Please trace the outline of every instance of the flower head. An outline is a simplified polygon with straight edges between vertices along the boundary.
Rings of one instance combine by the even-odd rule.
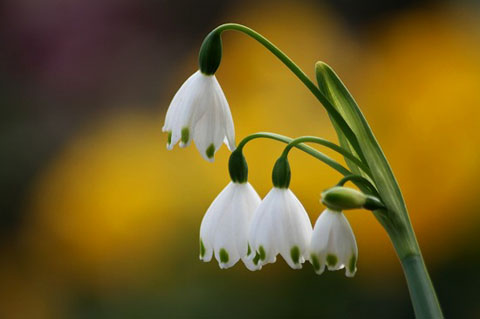
[[[335,211],[327,208],[319,217],[316,222],[314,227],[310,249],[311,253],[310,260],[317,274],[323,273],[326,264],[329,270],[338,270],[346,267],[346,276],[353,277],[356,271],[356,266],[358,255],[358,250],[355,238],[352,230],[347,219],[341,211]]]
[[[312,227],[308,216],[303,206],[290,189],[274,187],[267,195],[257,209],[254,214],[250,228],[249,237],[249,241],[252,251],[250,258],[261,266],[268,263],[272,263],[276,261],[276,256],[279,252],[291,268],[295,269],[299,269],[308,257],[308,250],[312,232]]]
[[[253,270],[257,268],[250,259],[246,259],[250,248],[247,241],[248,228],[253,214],[261,201],[260,197],[249,183],[241,183],[230,182],[216,198],[208,209],[202,221],[200,229],[200,259],[206,262],[210,261],[213,254],[219,263],[220,268],[228,268],[232,266],[240,259],[244,262],[248,269]]]
[[[224,141],[230,150],[235,150],[235,138],[233,121],[227,100],[215,76],[213,75],[206,75],[198,71],[188,78],[175,95],[168,109],[164,126],[161,130],[168,133],[167,149],[172,149],[175,144],[179,141],[181,147],[188,146],[193,139],[199,151],[206,160],[213,161],[215,153]]]

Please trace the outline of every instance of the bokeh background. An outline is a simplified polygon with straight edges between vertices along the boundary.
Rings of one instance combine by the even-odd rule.
[[[347,279],[342,271],[316,276],[308,264],[300,271],[290,270],[283,260],[252,274],[240,264],[229,270],[220,270],[215,262],[205,264],[198,261],[198,234],[200,222],[209,204],[229,180],[227,170],[228,150],[222,146],[213,165],[203,160],[194,147],[166,152],[166,136],[160,132],[167,106],[179,86],[197,67],[197,53],[204,36],[214,27],[225,22],[240,22],[258,30],[284,50],[313,78],[313,64],[320,59],[333,66],[356,97],[386,153],[403,190],[417,235],[446,315],[452,318],[480,318],[479,288],[480,215],[478,184],[480,173],[480,5],[470,1],[383,1],[379,0],[271,1],[206,0],[202,1],[138,0],[61,1],[3,0],[0,24],[0,190],[0,318],[303,318],[318,317],[361,318],[412,318],[413,314],[402,272],[387,236],[372,215],[364,211],[347,212],[359,244],[359,270],[354,279]],[[285,67],[255,42],[240,33],[224,33],[224,58],[217,76],[230,103],[238,139],[257,131],[272,131],[291,136],[316,135],[337,140],[323,108]],[[304,204],[313,222],[322,210],[318,194],[338,180],[339,175],[298,151],[292,153],[292,189]],[[251,182],[262,197],[270,188],[271,167],[283,147],[274,142],[257,140],[246,147]]]

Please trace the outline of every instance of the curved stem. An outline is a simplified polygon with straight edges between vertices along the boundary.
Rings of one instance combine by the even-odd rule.
[[[337,184],[337,186],[343,186],[346,182],[351,181],[355,183],[355,184],[359,183],[363,184],[367,188],[376,196],[379,197],[379,196],[378,192],[373,184],[365,178],[359,175],[350,175],[343,177]]]
[[[321,103],[333,119],[339,126],[349,141],[352,146],[360,157],[362,162],[366,163],[365,158],[359,144],[356,136],[350,127],[330,101],[325,97],[319,89],[297,65],[284,53],[266,38],[254,30],[242,25],[234,23],[228,23],[219,26],[211,32],[218,32],[220,33],[227,30],[232,30],[239,31],[251,37],[256,40],[271,52],[289,68],[305,85]]]
[[[331,158],[317,150],[306,145],[302,144],[296,144],[295,147],[314,157],[318,159],[337,171],[341,174],[345,176],[353,174],[349,170]],[[242,151],[243,147],[250,141],[257,138],[267,138],[279,141],[288,144],[293,141],[293,139],[285,136],[273,133],[265,132],[258,132],[245,137],[238,145],[236,149]]]
[[[329,141],[325,139],[313,136],[301,136],[303,137],[296,138],[286,146],[282,155],[287,156],[290,150],[296,145],[302,143],[309,142],[318,144],[329,148],[339,153],[353,162],[366,173],[371,177],[371,173],[368,167],[363,163],[354,155],[347,150],[336,144]]]

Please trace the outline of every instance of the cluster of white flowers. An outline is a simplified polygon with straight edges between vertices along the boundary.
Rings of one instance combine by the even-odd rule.
[[[401,260],[411,295],[416,315],[423,318],[443,318],[442,312],[426,269],[397,184],[388,164],[365,119],[341,81],[332,69],[323,62],[316,62],[315,69],[318,85],[314,84],[293,61],[268,40],[253,30],[240,24],[228,23],[217,27],[205,37],[199,52],[199,70],[184,83],[175,95],[168,109],[163,130],[168,133],[167,148],[172,149],[180,140],[180,147],[187,147],[193,139],[201,154],[207,161],[213,161],[216,152],[224,141],[232,153],[228,165],[231,181],[215,199],[206,212],[200,227],[200,260],[210,262],[214,255],[221,269],[230,268],[241,260],[250,271],[259,270],[266,264],[275,262],[279,253],[292,269],[299,269],[308,260],[317,274],[321,274],[326,270],[337,270],[345,268],[346,277],[353,277],[357,271],[358,249],[355,237],[343,211],[360,208],[376,211],[375,215],[387,231]],[[315,136],[303,136],[293,139],[273,133],[261,132],[247,136],[236,146],[233,120],[227,100],[214,74],[220,66],[222,55],[222,31],[233,30],[242,32],[256,40],[277,57],[299,78],[324,106],[336,127],[339,139],[343,137],[352,150]],[[337,184],[321,193],[321,201],[327,207],[318,217],[313,228],[308,215],[300,201],[289,188],[291,173],[287,155],[293,147],[297,147],[345,175]],[[242,151],[247,142],[260,137],[277,140],[288,144],[276,162],[272,174],[273,189],[262,199],[248,182],[248,166]],[[316,143],[332,149],[344,156],[351,171],[317,150],[307,147],[303,143]],[[361,191],[342,186],[349,181],[357,185]],[[380,194],[390,201],[390,208],[383,203]]]
[[[342,212],[327,209],[320,215],[315,224],[313,231],[308,215],[303,206],[290,189],[274,187],[262,201],[251,185],[247,182],[242,184],[231,182],[217,197],[209,207],[202,221],[200,231],[200,259],[209,262],[214,254],[221,268],[230,268],[241,258],[248,269],[253,270],[261,269],[264,264],[276,262],[276,257],[279,253],[292,269],[300,269],[306,260],[311,262],[316,272],[320,275],[324,270],[326,265],[330,271],[346,268],[346,275],[351,277],[355,274],[358,251],[353,232],[347,220]]]
[[[288,187],[274,187],[262,201],[254,189],[247,181],[237,182],[232,181],[217,197],[208,209],[202,221],[200,229],[200,259],[207,262],[215,256],[221,268],[229,268],[241,259],[249,270],[260,270],[264,264],[275,262],[279,253],[292,269],[300,269],[305,261],[310,261],[318,274],[322,273],[326,265],[330,271],[346,268],[346,276],[355,275],[358,249],[351,227],[341,211],[326,209],[319,217],[313,230],[309,217],[302,204]],[[235,148],[234,126],[228,103],[220,86],[214,75],[207,75],[198,71],[185,82],[174,97],[167,112],[163,131],[168,132],[167,148],[171,149],[180,139],[180,146],[186,146],[193,140],[204,158],[211,161],[223,140],[232,152]]]

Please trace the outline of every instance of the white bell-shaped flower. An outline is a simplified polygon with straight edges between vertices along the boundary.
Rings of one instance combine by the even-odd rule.
[[[259,205],[261,201],[260,197],[249,183],[241,183],[230,182],[215,199],[210,206],[203,218],[200,229],[200,259],[206,262],[210,261],[213,254],[219,263],[220,268],[224,269],[232,266],[241,258],[249,270],[254,270],[258,268],[249,257],[247,258],[250,248],[247,241],[248,229],[254,212]]]
[[[167,149],[172,149],[175,144],[179,141],[181,147],[188,146],[191,140],[193,139],[199,151],[206,160],[213,161],[214,155],[224,141],[232,152],[235,148],[235,137],[233,121],[228,103],[215,75],[206,75],[198,71],[189,77],[176,93],[168,109],[164,126],[161,130],[168,133]]]
[[[353,277],[357,269],[356,266],[358,255],[358,250],[354,234],[347,219],[341,211],[336,211],[326,208],[316,221],[314,228],[310,247],[311,253],[310,260],[317,274],[323,273],[326,264],[329,270],[338,270],[346,267],[346,276]]]
[[[255,212],[251,223],[249,235],[249,243],[251,247],[251,251],[250,258],[261,266],[265,264],[275,262],[277,254],[280,253],[289,266],[294,269],[300,269],[305,261],[308,257],[309,248],[312,232],[312,227],[308,216],[303,206],[290,189],[274,187],[267,195]]]

